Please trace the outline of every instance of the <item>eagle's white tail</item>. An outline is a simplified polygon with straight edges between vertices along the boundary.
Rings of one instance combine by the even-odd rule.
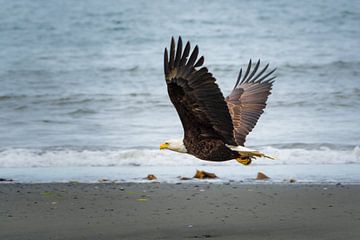
[[[250,149],[242,146],[238,146],[226,145],[227,147],[233,151],[237,151],[240,155],[244,156],[255,157],[263,157],[268,158],[273,160],[277,159],[275,157],[265,154],[256,150]]]

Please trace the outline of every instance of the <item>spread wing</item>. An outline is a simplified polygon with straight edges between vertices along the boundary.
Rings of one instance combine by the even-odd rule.
[[[227,104],[231,115],[234,127],[234,135],[238,145],[244,145],[245,139],[249,132],[251,132],[265,108],[267,99],[271,92],[274,76],[272,75],[276,69],[270,71],[265,73],[269,65],[268,63],[261,71],[258,71],[260,64],[260,60],[256,63],[255,67],[251,69],[252,64],[250,59],[246,72],[242,78],[242,69],[241,69],[235,86],[231,93],[226,99]]]
[[[166,47],[164,55],[164,70],[169,96],[178,113],[184,129],[185,138],[196,135],[202,137],[211,137],[220,139],[229,144],[235,144],[232,120],[225,100],[218,86],[215,82],[216,80],[206,67],[202,67],[204,60],[203,56],[198,59],[198,48],[196,45],[189,58],[190,48],[190,44],[188,41],[183,51],[182,40],[179,36],[177,47],[175,52],[175,42],[173,37],[171,43],[169,57]]]

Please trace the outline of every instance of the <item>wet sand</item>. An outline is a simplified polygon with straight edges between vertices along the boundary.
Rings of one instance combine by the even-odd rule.
[[[159,183],[137,184],[95,184],[62,183],[58,184],[0,184],[0,239],[151,239],[360,239],[360,185],[316,185],[292,184],[254,184],[246,185],[238,183],[226,184],[171,184]]]

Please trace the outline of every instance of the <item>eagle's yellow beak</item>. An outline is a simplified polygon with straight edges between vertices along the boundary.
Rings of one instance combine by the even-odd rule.
[[[168,148],[168,144],[164,143],[163,143],[161,144],[160,145],[160,150],[167,149]]]

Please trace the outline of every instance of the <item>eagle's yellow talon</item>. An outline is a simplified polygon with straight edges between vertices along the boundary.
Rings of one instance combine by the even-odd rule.
[[[249,158],[237,158],[236,161],[246,166],[251,164],[252,160]]]

